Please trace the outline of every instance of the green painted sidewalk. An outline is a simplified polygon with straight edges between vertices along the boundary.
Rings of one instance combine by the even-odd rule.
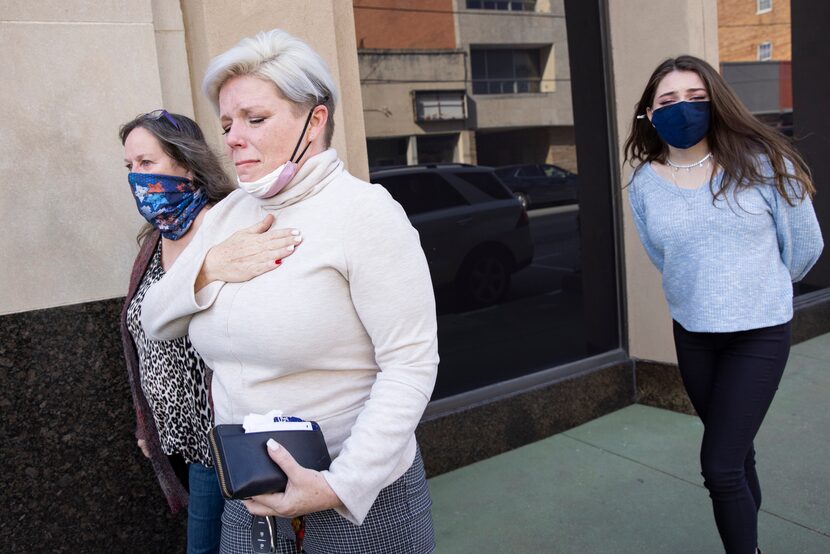
[[[711,512],[711,504],[699,473],[697,453],[703,428],[698,418],[636,404],[547,439],[430,479],[438,553],[538,553],[589,554],[714,553],[723,552]],[[756,441],[758,469],[764,496],[759,523],[759,541],[764,554],[830,554],[830,333],[794,347],[778,393]]]

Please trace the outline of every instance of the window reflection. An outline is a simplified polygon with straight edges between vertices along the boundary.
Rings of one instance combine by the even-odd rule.
[[[476,48],[471,51],[471,58],[473,89],[473,94],[502,94],[535,93],[540,91],[541,77],[539,61],[540,57],[540,49],[494,49],[488,50]]]
[[[434,398],[441,398],[558,365],[597,352],[597,345],[589,346],[586,300],[582,288],[581,201],[570,89],[563,2],[500,2],[461,0],[426,0],[416,3],[391,0],[354,0],[355,19],[371,181],[386,188],[403,207],[419,235],[429,266],[437,300],[441,365]]]

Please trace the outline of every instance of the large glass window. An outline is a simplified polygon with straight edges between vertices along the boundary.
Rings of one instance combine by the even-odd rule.
[[[540,64],[540,49],[472,49],[471,54],[471,63],[474,94],[507,94],[539,92],[541,79]]]
[[[417,230],[428,263],[437,302],[440,366],[433,400],[452,402],[462,393],[483,394],[482,386],[517,387],[542,375],[565,375],[570,362],[620,348],[613,198],[618,184],[613,183],[607,127],[603,126],[606,102],[602,62],[595,44],[600,34],[586,35],[584,28],[571,37],[561,2],[501,2],[452,0],[449,4],[459,9],[437,10],[408,1],[389,0],[382,11],[355,5],[358,44],[375,45],[358,51],[372,182],[385,187],[404,209]],[[579,68],[570,67],[569,52],[584,52]],[[406,158],[407,166],[384,167],[379,164]]]

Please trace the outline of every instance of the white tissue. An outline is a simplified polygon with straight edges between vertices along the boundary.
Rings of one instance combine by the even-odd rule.
[[[273,431],[313,430],[312,423],[303,421],[284,421],[283,411],[279,410],[272,410],[266,414],[261,414],[251,413],[244,417],[242,425],[246,433]]]

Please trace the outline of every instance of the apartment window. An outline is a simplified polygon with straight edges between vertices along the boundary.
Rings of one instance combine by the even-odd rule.
[[[408,137],[397,137],[393,138],[373,138],[367,139],[367,151],[369,164],[370,168],[386,166],[392,166],[407,165],[407,148],[409,140]]]
[[[466,120],[466,105],[465,101],[466,93],[463,91],[415,91],[415,111],[416,121],[422,122],[431,121]]]
[[[758,45],[758,61],[768,61],[772,59],[772,43],[768,41],[762,43]]]
[[[770,12],[772,9],[772,0],[757,0],[757,14],[760,14]]]
[[[473,94],[502,94],[535,93],[540,91],[541,74],[540,69],[540,49],[471,49],[471,58],[473,89]]]
[[[491,10],[514,11],[534,11],[536,2],[535,0],[502,1],[478,0],[467,0],[466,5],[467,9],[480,9]]]

